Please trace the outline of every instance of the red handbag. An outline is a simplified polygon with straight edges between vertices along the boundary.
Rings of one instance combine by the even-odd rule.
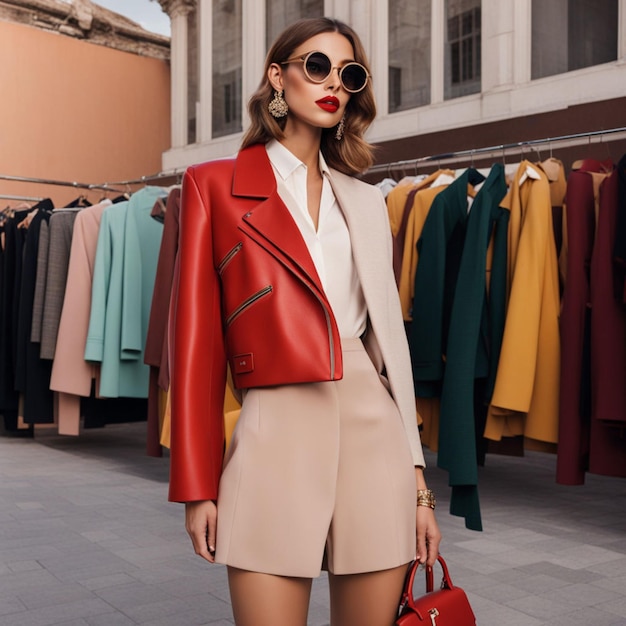
[[[395,626],[476,626],[476,619],[465,593],[461,588],[453,586],[446,563],[442,557],[438,555],[438,560],[443,570],[443,577],[440,589],[434,591],[433,572],[432,567],[426,567],[426,594],[416,599],[413,595],[413,588],[415,576],[420,564],[417,560],[411,563],[406,579]]]

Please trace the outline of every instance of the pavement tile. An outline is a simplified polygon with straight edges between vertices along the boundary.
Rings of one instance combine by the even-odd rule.
[[[223,619],[230,618],[232,613],[230,603],[226,603],[210,594],[202,594],[191,598],[154,601],[140,605],[130,606],[124,609],[124,613],[139,624],[167,618],[176,619],[178,615],[191,611],[205,620],[218,618]]]
[[[595,607],[585,607],[559,617],[555,618],[550,621],[550,626],[587,626],[592,623],[595,626],[624,626],[625,622],[623,618]]]
[[[157,586],[151,586],[136,582],[132,582],[125,584],[106,587],[96,590],[95,593],[101,598],[116,608],[124,612],[128,609],[132,609],[146,605],[152,605],[161,604],[173,596]]]
[[[128,617],[121,613],[106,613],[108,614],[99,615],[87,618],[86,619],[88,626],[136,626],[137,622],[133,621]]]
[[[9,614],[22,612],[26,609],[25,605],[21,602],[17,596],[6,596],[2,595],[0,598],[0,624],[2,623],[1,616]]]
[[[626,596],[626,575],[621,576],[612,576],[599,579],[592,584],[605,589],[608,589],[624,596]]]
[[[20,561],[9,563],[7,565],[8,569],[14,572],[22,572],[29,571],[38,570],[42,569],[42,565],[38,561],[32,560],[26,560],[24,561]]]
[[[225,566],[208,564],[194,555],[184,527],[184,508],[167,502],[168,456],[158,459],[145,456],[145,424],[123,424],[92,430],[73,438],[55,436],[51,431],[28,441],[0,438],[0,626],[192,626],[197,625],[233,626]],[[584,486],[568,487],[555,484],[555,456],[532,452],[522,458],[489,455],[485,467],[480,469],[481,505],[485,530],[481,534],[465,528],[463,519],[448,515],[449,493],[447,474],[437,468],[436,455],[426,449],[429,484],[439,495],[438,518],[444,537],[442,548],[454,583],[466,590],[480,626],[574,626],[592,623],[601,626],[626,625],[626,519],[623,514],[626,480],[588,475]],[[308,626],[329,626],[329,597],[326,573],[313,581]]]
[[[112,607],[108,605],[100,599],[90,599],[67,603],[50,607],[45,607],[23,611],[21,612],[3,616],[0,624],[3,626],[50,626],[82,618],[84,619],[90,616],[106,614],[113,612]]]
[[[95,597],[89,590],[77,585],[69,584],[61,584],[52,588],[37,590],[31,589],[25,592],[18,594],[18,597],[27,609],[32,609],[67,604],[77,601],[91,599]]]
[[[115,586],[126,585],[135,582],[135,579],[127,573],[118,573],[84,579],[79,582],[86,588],[93,591]]]
[[[623,619],[623,623],[626,624],[626,598],[622,598],[598,604],[597,603],[596,607],[608,612],[613,613]]]

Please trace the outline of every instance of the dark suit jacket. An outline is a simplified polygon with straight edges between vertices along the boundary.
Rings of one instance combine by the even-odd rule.
[[[74,222],[78,213],[77,209],[62,209],[52,213],[49,222],[49,237],[48,260],[41,335],[41,358],[54,360],[59,326],[67,281]]]
[[[25,231],[18,228],[19,223],[26,218],[28,211],[17,211],[14,216],[6,221],[4,226],[5,240],[5,246],[3,252],[3,268],[2,289],[0,295],[0,408],[5,416],[5,425],[8,430],[13,430],[18,427],[16,413],[18,406],[18,394],[15,389],[15,358],[17,346],[17,311],[16,296],[19,303],[19,288],[21,284],[22,253]]]
[[[39,344],[31,342],[31,335],[39,238],[41,222],[49,220],[50,212],[40,208],[28,227],[26,235],[19,305],[17,332],[18,347],[15,377],[15,388],[24,393],[24,421],[28,424],[53,423],[52,393],[50,387],[51,361],[41,360]]]

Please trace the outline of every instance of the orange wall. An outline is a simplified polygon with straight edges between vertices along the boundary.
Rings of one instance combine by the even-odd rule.
[[[0,21],[0,174],[92,183],[131,179],[161,171],[161,154],[170,147],[170,71],[168,62],[127,53],[27,26]],[[78,189],[11,182],[0,179],[0,193],[52,198],[57,208],[81,194]],[[93,203],[104,195],[99,191],[89,191],[88,197]],[[16,203],[0,199],[0,209]]]

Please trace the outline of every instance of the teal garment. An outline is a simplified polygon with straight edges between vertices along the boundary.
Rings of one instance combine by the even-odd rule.
[[[475,401],[484,403],[486,398],[475,398],[475,381],[496,375],[490,369],[496,367],[504,325],[504,316],[506,277],[506,236],[508,212],[498,206],[507,192],[504,169],[501,164],[496,164],[474,199],[467,221],[465,237],[452,304],[445,354],[446,360],[442,386],[439,437],[438,466],[449,472],[449,483],[452,488],[450,513],[465,518],[466,527],[475,530],[482,530],[482,525],[478,493],[478,479],[476,438],[482,436],[484,425],[480,428],[475,411]],[[486,257],[492,231],[496,240],[492,265],[496,272],[490,283],[489,298],[487,298],[486,271]]]
[[[159,187],[146,187],[131,196],[131,200],[107,207],[103,213],[99,231],[92,288],[92,303],[85,355],[85,360],[101,362],[99,395],[103,397],[120,397],[147,398],[149,387],[149,367],[142,361],[163,225],[150,216],[157,199],[166,197],[167,191]]]
[[[444,369],[445,339],[447,335],[446,321],[449,317],[449,308],[446,304],[446,295],[453,292],[454,278],[450,266],[449,253],[458,257],[462,248],[462,233],[468,218],[467,184],[475,185],[486,180],[484,176],[470,167],[444,190],[436,196],[426,218],[421,235],[416,244],[419,256],[414,282],[413,318],[408,331],[415,390],[417,397],[431,397],[440,395]],[[455,245],[448,247],[451,237],[455,237]]]
[[[122,319],[122,330],[120,356],[120,360],[139,361],[143,363],[143,359],[158,260],[163,229],[163,222],[157,220],[150,215],[158,198],[166,198],[167,194],[160,187],[146,187],[132,196],[126,216],[126,226],[124,252],[125,269],[124,273]],[[141,368],[148,372],[149,367]]]

